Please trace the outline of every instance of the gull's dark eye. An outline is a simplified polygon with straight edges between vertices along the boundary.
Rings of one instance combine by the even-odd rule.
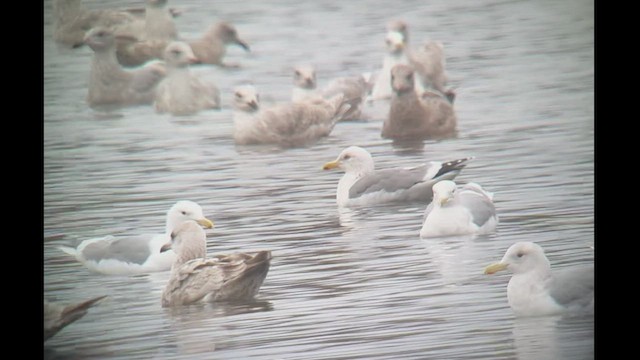
[[[183,214],[181,215],[185,215],[188,213],[185,211],[180,212]]]
[[[520,258],[525,255],[523,254],[525,253],[520,252],[518,254],[517,252],[517,257]]]
[[[352,156],[348,154],[344,156],[343,159],[345,160],[349,160],[351,157]]]
[[[300,71],[296,70],[295,71],[295,75],[296,77],[300,77],[301,75]]]
[[[171,49],[171,53],[174,55],[178,55],[182,52],[181,51],[177,49],[173,49],[172,51]]]
[[[236,92],[235,95],[236,98],[242,98],[242,94],[238,92]]]

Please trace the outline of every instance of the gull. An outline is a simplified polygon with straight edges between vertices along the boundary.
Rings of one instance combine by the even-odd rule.
[[[455,134],[457,119],[452,105],[440,95],[427,90],[420,98],[414,89],[414,70],[408,65],[395,65],[391,71],[391,82],[394,94],[391,103],[388,117],[384,120],[381,133],[381,137],[397,140],[420,140],[450,136]]]
[[[220,109],[220,94],[218,89],[214,84],[204,83],[191,73],[190,74],[189,65],[197,61],[190,47],[186,42],[176,41],[169,44],[164,51],[164,58],[167,65],[167,75],[157,87],[155,101],[155,108],[158,113],[168,112],[174,115],[187,115],[196,113],[201,110],[210,109]]]
[[[433,185],[433,199],[426,209],[423,223],[420,233],[421,238],[476,234],[485,234],[494,231],[499,220],[492,200],[493,194],[483,190],[481,186],[475,183],[469,183],[457,189],[456,183],[450,180],[443,180]]]
[[[369,151],[357,146],[350,146],[342,151],[336,160],[324,164],[323,169],[328,170],[337,168],[342,169],[345,173],[339,181],[336,193],[336,200],[339,207],[357,206],[395,202],[410,202],[414,201],[427,202],[431,200],[433,195],[432,186],[440,180],[455,178],[466,165],[467,161],[472,159],[471,157],[445,162],[432,161],[415,167],[407,168],[392,168],[380,170],[375,170],[374,161]]]
[[[377,75],[372,89],[371,96],[372,100],[388,99],[392,96],[391,83],[391,69],[398,64],[409,65],[409,60],[404,51],[404,46],[405,46],[402,33],[396,32],[388,32],[385,38],[385,41],[387,53],[383,60],[383,68]]]
[[[362,109],[365,98],[366,99],[369,88],[367,81],[363,76],[341,77],[333,79],[323,89],[317,89],[316,71],[312,65],[305,64],[294,66],[294,86],[292,92],[292,102],[313,99],[319,97],[325,99],[329,99],[336,95],[340,94],[344,95],[345,99],[349,99],[353,107],[349,112],[349,115],[342,118],[342,121],[357,120],[362,118]]]
[[[238,145],[259,144],[277,144],[284,147],[295,147],[309,145],[330,134],[336,123],[349,113],[351,106],[341,93],[327,100],[321,98],[277,105],[262,110],[259,103],[259,95],[255,87],[251,85],[235,87],[234,96],[234,140]]]
[[[541,245],[531,242],[518,242],[510,246],[499,263],[495,263],[486,267],[485,274],[493,274],[499,271],[506,269],[513,274],[507,286],[507,292],[508,302],[516,316],[544,316],[562,314],[581,315],[594,313],[594,268],[593,264],[572,267],[553,271]]]
[[[124,70],[116,60],[115,49],[115,37],[114,32],[105,28],[97,27],[88,32],[85,37],[85,42],[94,52],[92,59],[87,98],[88,105],[93,108],[126,106],[144,104],[150,104],[154,101],[156,87],[167,71],[162,63],[152,63],[134,70]]]
[[[167,212],[166,219],[165,233],[161,235],[142,235],[116,238],[110,235],[103,237],[84,240],[75,248],[63,246],[59,247],[64,252],[73,256],[90,270],[99,273],[111,275],[124,275],[164,271],[169,269],[175,257],[175,253],[171,251],[167,252],[160,252],[161,247],[169,240],[171,232],[184,221],[193,220],[205,228],[213,228],[213,223],[203,216],[201,206],[194,202],[183,200],[175,203]]]
[[[193,221],[188,221],[183,223],[171,233],[171,241],[162,247],[163,251],[172,249],[177,255],[171,269],[171,275],[162,295],[162,307],[168,307],[186,305],[202,301],[210,302],[247,300],[253,298],[258,292],[268,272],[272,256],[270,251],[260,251],[254,254],[240,253],[234,253],[227,255],[221,254],[206,258],[206,235],[203,229]]]
[[[249,45],[243,40],[239,38],[236,28],[232,24],[223,21],[211,26],[200,39],[189,41],[188,42],[200,63],[205,64],[209,64],[222,66],[237,67],[237,65],[223,63],[223,58],[226,53],[226,46],[230,44],[237,44],[247,51],[251,51]]]

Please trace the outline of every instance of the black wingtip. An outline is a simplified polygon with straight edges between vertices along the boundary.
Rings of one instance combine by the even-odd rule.
[[[440,169],[436,175],[433,177],[436,178],[441,176],[444,174],[454,171],[459,171],[463,169],[467,165],[467,161],[474,159],[475,157],[471,156],[473,157],[468,157],[460,159],[450,161],[443,163]]]

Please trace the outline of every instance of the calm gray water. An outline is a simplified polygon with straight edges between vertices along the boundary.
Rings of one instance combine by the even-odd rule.
[[[48,299],[70,302],[105,294],[111,296],[46,343],[45,354],[49,358],[203,359],[388,359],[407,358],[442,359],[589,359],[594,357],[594,320],[557,318],[515,319],[506,301],[507,274],[486,277],[482,271],[516,241],[536,241],[544,247],[554,268],[593,262],[594,226],[594,13],[592,0],[470,1],[254,1],[170,1],[185,12],[175,21],[183,37],[196,37],[215,20],[230,19],[253,50],[250,54],[231,46],[226,60],[242,64],[240,70],[201,66],[196,71],[217,82],[223,93],[223,109],[180,118],[155,114],[151,106],[122,109],[120,117],[97,117],[84,103],[91,50],[58,48],[52,41],[51,1],[45,1],[44,72],[44,294]],[[429,38],[441,40],[445,45],[450,83],[457,88],[456,110],[460,121],[458,138],[401,146],[379,138],[388,103],[380,102],[366,108],[369,121],[338,124],[331,135],[311,147],[282,150],[271,147],[235,147],[232,137],[231,88],[252,80],[267,101],[287,101],[291,90],[291,65],[309,62],[317,66],[320,87],[334,77],[359,74],[382,66],[384,26],[392,17],[407,20],[414,46]],[[245,304],[205,304],[169,310],[160,307],[160,296],[169,272],[135,276],[108,276],[92,273],[56,248],[96,236],[162,232],[167,208],[180,199],[196,200],[217,226],[208,232],[208,253],[272,249],[272,267],[256,301]],[[493,193],[501,221],[495,235],[421,240],[419,236],[424,205],[402,205],[338,211],[334,191],[341,173],[321,171],[321,166],[349,145],[362,145],[373,154],[378,168],[415,165],[426,160],[448,160],[468,156],[477,157],[458,177],[459,182],[475,181]],[[134,5],[134,1],[84,1],[91,8]]]

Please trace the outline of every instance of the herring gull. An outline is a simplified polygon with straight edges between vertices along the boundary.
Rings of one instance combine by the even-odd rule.
[[[70,304],[63,304],[44,300],[44,339],[45,341],[56,334],[63,328],[73,322],[83,317],[91,306],[107,296],[104,295],[78,303]]]
[[[371,100],[389,99],[392,95],[391,82],[391,69],[398,64],[403,64],[408,65],[409,61],[404,51],[404,44],[402,34],[395,32],[388,32],[385,39],[387,53],[383,60],[383,68],[377,74],[371,93]]]
[[[122,66],[129,67],[138,66],[155,59],[162,59],[164,48],[172,41],[178,39],[178,33],[170,11],[167,5],[167,0],[147,0],[144,23],[143,29],[133,30],[117,30],[116,34],[121,35],[122,39],[116,42],[116,53],[118,61]]]
[[[209,258],[206,255],[206,234],[202,228],[192,221],[186,221],[174,230],[171,236],[171,242],[166,244],[162,247],[163,251],[171,248],[177,255],[171,269],[171,275],[162,295],[162,307],[186,305],[202,301],[213,302],[217,301],[246,300],[256,295],[268,273],[272,256],[270,251],[260,251],[252,255],[245,253],[234,253],[226,255],[219,254]]]
[[[457,189],[454,181],[444,180],[433,185],[433,199],[426,209],[423,223],[420,233],[421,238],[476,234],[485,234],[494,231],[499,221],[492,200],[493,194],[483,190],[481,186],[475,183],[469,183]]]
[[[445,70],[446,63],[444,53],[444,47],[442,43],[438,41],[427,41],[421,46],[414,50],[409,46],[409,34],[407,24],[401,20],[392,20],[387,25],[388,32],[396,32],[401,34],[404,42],[404,51],[409,61],[409,65],[413,67],[418,76],[418,81],[422,87],[426,89],[430,88],[446,96],[452,101],[454,94],[452,90],[446,90],[445,87],[448,80]]]
[[[223,59],[226,53],[226,46],[230,44],[237,44],[247,51],[251,51],[248,43],[239,38],[236,28],[231,24],[227,22],[221,22],[212,25],[200,39],[194,40],[188,42],[200,63],[205,64],[209,64],[223,66],[238,66],[231,64],[224,64]]]
[[[187,115],[196,113],[201,110],[210,109],[220,109],[220,94],[218,89],[213,83],[204,83],[190,72],[189,68],[189,64],[197,61],[191,49],[186,42],[176,41],[169,44],[164,51],[164,58],[167,65],[167,76],[161,81],[156,90],[155,105],[156,111],[160,113],[166,112],[176,115]]]
[[[336,168],[342,169],[345,173],[339,181],[336,194],[337,203],[339,207],[365,205],[401,201],[411,202],[415,201],[424,202],[430,201],[433,195],[432,186],[440,180],[451,179],[455,178],[472,157],[445,162],[432,161],[422,165],[410,168],[393,168],[381,170],[375,170],[373,158],[369,152],[361,147],[352,146],[343,150],[336,160],[324,164],[323,169],[328,170]]]
[[[307,100],[317,97],[328,99],[338,94],[343,94],[346,99],[350,99],[352,106],[348,116],[343,116],[342,121],[357,120],[362,119],[362,108],[370,87],[364,76],[340,77],[331,80],[326,86],[321,89],[317,89],[316,71],[312,65],[298,65],[294,67],[294,86],[292,92],[292,102]]]
[[[513,274],[507,286],[507,292],[508,302],[516,316],[541,316],[561,314],[565,313],[573,315],[588,314],[593,313],[594,307],[594,268],[592,264],[560,269],[552,271],[549,262],[541,246],[532,242],[518,242],[510,246],[500,262],[489,265],[485,270],[485,274],[491,274],[506,269]]]
[[[384,120],[381,133],[381,137],[397,140],[421,140],[455,135],[457,120],[453,106],[444,98],[435,92],[425,91],[420,98],[414,89],[414,70],[408,65],[395,65],[391,71],[391,83],[394,93],[390,106],[388,117]]]
[[[255,87],[250,85],[236,87],[234,94],[234,112],[233,116],[234,128],[234,140],[238,145],[259,144],[275,144],[285,147],[295,147],[309,145],[330,134],[337,121],[348,115],[351,108],[349,101],[344,99],[344,95],[339,94],[327,100],[319,98],[291,103],[281,104],[265,109],[260,108],[259,95]]]
[[[174,204],[167,213],[166,220],[165,233],[161,235],[143,235],[117,238],[111,235],[104,237],[84,240],[76,249],[64,246],[59,247],[62,251],[73,256],[90,270],[99,273],[111,275],[124,275],[164,271],[169,269],[175,257],[175,253],[171,251],[167,252],[160,252],[161,247],[170,239],[171,232],[179,225],[185,221],[192,220],[207,228],[213,228],[213,223],[203,216],[202,209],[196,202],[183,200]]]
[[[91,108],[106,108],[145,104],[150,104],[154,101],[156,87],[165,75],[167,71],[163,63],[151,63],[143,67],[133,70],[124,70],[116,60],[115,49],[115,40],[117,36],[109,29],[98,27],[93,29],[86,34],[85,41],[94,52],[92,60],[88,87],[87,102]]]

